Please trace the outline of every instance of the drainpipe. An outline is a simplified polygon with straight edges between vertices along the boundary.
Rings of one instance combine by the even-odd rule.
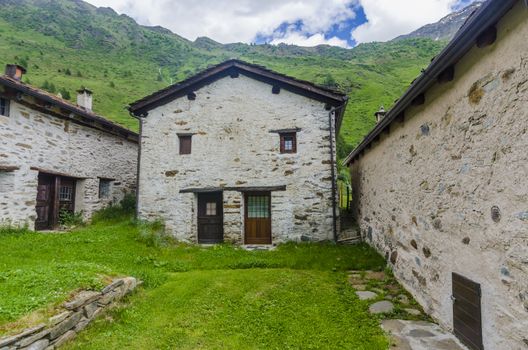
[[[330,158],[331,166],[332,188],[332,205],[333,227],[333,232],[334,242],[337,242],[338,238],[337,229],[337,206],[336,201],[337,197],[336,190],[336,182],[337,180],[335,172],[334,143],[334,135],[333,128],[334,124],[332,121],[332,114],[335,114],[337,116],[337,111],[346,107],[348,100],[346,100],[344,104],[340,106],[336,107],[332,107],[329,112],[329,122],[330,144]],[[337,121],[337,117],[335,120]],[[337,134],[336,137],[337,140]]]
[[[140,172],[141,150],[142,131],[143,127],[143,118],[141,118],[146,116],[147,115],[137,116],[133,114],[133,113],[129,111],[129,113],[131,116],[139,121],[139,126],[138,149],[137,162],[136,185],[136,199],[135,218],[137,219],[139,216],[139,201],[140,179]]]

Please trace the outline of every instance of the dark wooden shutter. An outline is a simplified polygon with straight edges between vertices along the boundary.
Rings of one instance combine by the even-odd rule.
[[[191,154],[192,135],[181,135],[179,136],[180,146],[180,154]]]
[[[474,282],[456,273],[452,273],[452,287],[453,309],[453,325],[455,335],[466,345],[472,349],[480,350],[484,349],[482,337],[481,308],[481,291],[480,284]]]

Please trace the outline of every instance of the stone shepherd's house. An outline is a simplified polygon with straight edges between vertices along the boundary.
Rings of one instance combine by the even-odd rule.
[[[528,349],[528,9],[525,1],[495,0],[487,2],[469,18],[450,44],[444,49],[353,152],[348,157],[353,185],[353,208],[362,232],[362,236],[390,260],[397,278],[407,287],[426,310],[445,327],[453,329],[456,335],[473,349]]]
[[[176,238],[187,241],[205,243],[228,241],[249,244],[272,244],[289,240],[333,240],[337,227],[335,152],[335,136],[339,129],[348,97],[340,93],[270,71],[262,67],[237,60],[229,60],[130,105],[130,111],[141,120],[138,213],[141,219],[162,219],[168,229]]]
[[[76,105],[20,81],[25,70],[21,67],[8,64],[5,76],[0,76],[0,225],[27,226],[32,229],[43,230],[56,228],[59,223],[59,216],[62,211],[83,212],[88,219],[94,211],[122,198],[125,192],[135,191],[136,181],[138,135],[97,115],[91,110],[92,100],[91,92],[86,89],[80,89]]]

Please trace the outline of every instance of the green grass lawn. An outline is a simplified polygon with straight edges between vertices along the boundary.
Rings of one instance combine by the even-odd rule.
[[[367,312],[367,304],[358,300],[346,281],[346,271],[350,269],[383,269],[384,260],[367,246],[338,246],[331,244],[286,244],[273,251],[248,252],[229,245],[221,245],[207,248],[168,242],[153,233],[155,229],[126,220],[111,222],[101,222],[64,234],[18,233],[0,229],[0,335],[43,320],[73,291],[80,288],[100,288],[109,276],[133,275],[145,282],[138,292],[128,298],[126,308],[115,308],[88,328],[70,347],[76,349],[167,349],[174,348],[191,349],[202,348],[257,349],[312,348],[385,349],[388,343],[377,323]]]

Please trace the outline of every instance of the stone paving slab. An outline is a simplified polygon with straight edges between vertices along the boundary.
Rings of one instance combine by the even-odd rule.
[[[439,325],[432,323],[423,321],[391,320],[382,320],[381,325],[385,331],[390,333],[393,340],[393,345],[390,349],[399,350],[468,350],[453,334],[445,331]]]

